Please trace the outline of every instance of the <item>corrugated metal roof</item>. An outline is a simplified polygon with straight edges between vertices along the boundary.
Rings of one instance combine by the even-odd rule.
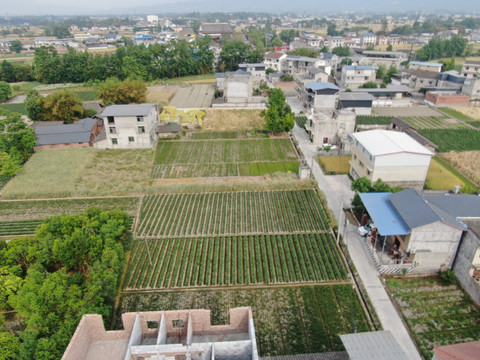
[[[459,218],[480,218],[480,197],[476,195],[466,194],[453,194],[448,193],[444,194],[423,194],[424,199],[444,210],[454,217]]]
[[[392,193],[386,192],[388,193],[361,193],[359,194],[362,201],[369,214],[376,226],[381,236],[402,235],[406,235],[410,233],[410,228],[405,224],[400,215],[395,209],[389,199],[389,197]]]
[[[156,104],[150,103],[143,104],[139,104],[117,105],[112,105],[105,108],[101,115],[102,117],[111,116],[147,116],[150,112],[152,107],[156,106]]]
[[[65,144],[89,142],[93,126],[96,124],[96,119],[87,118],[78,121],[73,124],[54,125],[46,126],[39,126],[35,127],[35,133],[37,137],[37,145],[48,145]]]
[[[327,89],[338,90],[339,90],[339,87],[331,83],[327,82],[310,82],[306,84],[306,88],[314,91]]]
[[[432,67],[442,67],[443,65],[442,63],[424,62],[416,61],[413,61],[409,62],[409,65],[419,66]]]
[[[376,332],[371,332],[341,335],[340,337],[347,352],[351,360],[404,360],[409,358],[407,356],[393,336],[390,331],[378,331]]]
[[[433,156],[434,154],[409,136],[406,133],[394,131],[380,130],[369,130],[371,131],[358,132],[351,135],[373,156],[379,156],[397,153],[410,153]]]
[[[372,101],[375,99],[371,94],[365,93],[364,93],[363,93],[343,92],[345,93],[340,93],[339,98],[342,101]]]

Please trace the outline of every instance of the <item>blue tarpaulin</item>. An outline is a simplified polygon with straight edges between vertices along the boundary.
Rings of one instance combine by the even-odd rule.
[[[359,193],[360,197],[365,207],[376,226],[380,235],[384,236],[399,235],[406,235],[410,233],[409,227],[405,224],[400,216],[394,208],[389,199],[390,193]]]

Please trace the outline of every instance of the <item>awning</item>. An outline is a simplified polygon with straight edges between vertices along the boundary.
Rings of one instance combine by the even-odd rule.
[[[406,235],[410,233],[410,230],[393,207],[388,197],[392,193],[388,192],[389,193],[359,193],[360,197],[366,209],[377,228],[380,235],[384,236],[399,235]]]

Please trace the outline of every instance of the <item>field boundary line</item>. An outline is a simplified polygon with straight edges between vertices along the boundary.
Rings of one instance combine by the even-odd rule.
[[[81,200],[96,199],[119,198],[139,198],[143,196],[145,194],[133,194],[131,195],[125,195],[113,196],[115,195],[102,196],[84,197],[78,196],[74,197],[54,198],[41,198],[19,199],[0,199],[0,202],[23,202],[42,201],[46,201],[69,200]]]
[[[267,284],[264,283],[256,284],[228,285],[216,286],[193,286],[173,288],[155,288],[133,289],[127,288],[120,290],[121,294],[133,294],[137,293],[140,294],[149,293],[172,292],[186,292],[209,291],[247,290],[260,289],[292,288],[310,286],[323,286],[346,285],[352,285],[353,281],[350,279],[345,280],[325,281],[320,282],[318,281],[287,282]]]

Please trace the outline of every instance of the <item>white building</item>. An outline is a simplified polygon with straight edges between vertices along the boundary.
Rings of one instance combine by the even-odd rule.
[[[365,65],[345,65],[342,69],[340,84],[345,88],[356,89],[362,85],[368,82],[374,82],[376,79],[376,73],[377,67],[373,66]]]
[[[341,144],[343,147],[344,140],[354,131],[356,118],[355,113],[351,111],[342,109],[333,111],[323,111],[312,109],[311,114],[307,115],[307,121],[305,124],[305,128],[313,144],[318,146],[324,144]]]
[[[369,33],[362,34],[360,37],[360,44],[362,47],[375,46],[376,44],[376,35],[373,33],[367,32]]]
[[[266,65],[262,63],[251,63],[247,64],[239,64],[239,69],[243,71],[251,73],[253,82],[255,83],[259,83],[267,81],[266,80]]]
[[[101,115],[104,121],[106,138],[100,141],[95,142],[94,146],[98,148],[121,149],[148,148],[152,148],[157,139],[156,132],[156,128],[159,123],[159,111],[156,104],[130,104],[128,105],[114,105],[106,107]]]
[[[434,154],[405,133],[393,131],[379,130],[371,130],[373,131],[358,132],[353,134],[352,155],[350,173],[354,180],[364,176],[374,182],[380,179],[384,182],[393,186],[413,187],[423,189],[430,163],[431,158]]]
[[[286,58],[287,56],[286,54],[277,52],[270,52],[272,53],[267,53],[264,58],[264,63],[266,66],[266,68],[271,68],[277,72],[281,72],[282,68],[282,60]]]
[[[151,24],[154,23],[158,23],[159,19],[157,15],[147,15],[147,22]]]

